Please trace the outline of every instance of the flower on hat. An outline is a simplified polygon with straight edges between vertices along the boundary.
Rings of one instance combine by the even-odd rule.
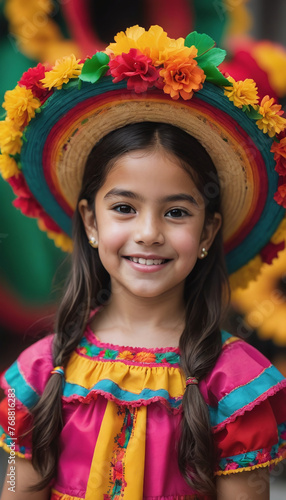
[[[131,90],[132,88],[137,93],[145,92],[147,88],[155,85],[159,77],[159,71],[152,64],[152,60],[138,50],[133,48],[129,52],[128,54],[124,53],[115,57],[109,64],[110,72],[113,77],[113,82],[116,83],[126,78],[127,80],[127,88]]]
[[[12,120],[7,119],[0,122],[0,148],[2,153],[14,155],[20,153],[22,144],[21,136],[22,138],[22,132],[17,128]]]
[[[257,92],[256,84],[253,79],[246,79],[243,81],[236,81],[230,76],[226,77],[233,85],[229,87],[224,87],[224,93],[235,106],[241,108],[244,106],[252,105],[256,105],[258,103],[259,99]]]
[[[269,137],[273,137],[278,134],[286,128],[286,119],[282,117],[283,113],[283,110],[281,110],[281,105],[275,104],[274,102],[274,98],[270,98],[267,94],[262,100],[259,107],[259,112],[262,116],[262,118],[256,121],[258,128],[262,130],[264,133],[268,133]]]
[[[128,53],[131,48],[139,49],[141,53],[151,58],[154,66],[158,66],[162,64],[166,58],[169,49],[179,49],[184,47],[184,39],[180,38],[176,40],[169,38],[163,28],[157,25],[151,26],[148,31],[137,25],[126,30],[125,33],[121,31],[115,37],[115,43],[111,43],[107,48],[107,51],[111,51],[115,56],[124,53]]]
[[[274,199],[277,203],[285,208],[286,208],[286,182],[278,187],[278,189],[274,196]]]
[[[68,83],[71,78],[76,78],[80,75],[83,64],[79,63],[80,59],[76,59],[75,54],[70,55],[57,60],[55,64],[51,70],[46,72],[44,78],[40,80],[44,88],[48,88],[50,91],[54,86],[54,88],[62,89],[63,84]]]
[[[19,85],[31,90],[34,96],[42,100],[45,98],[48,93],[48,91],[43,85],[41,81],[45,77],[45,73],[48,69],[44,66],[40,62],[36,67],[28,69],[22,76],[18,83]]]
[[[2,105],[4,109],[6,109],[8,118],[14,121],[16,127],[20,128],[26,126],[29,122],[35,115],[35,110],[40,107],[41,103],[37,98],[35,98],[31,90],[17,85],[14,89],[5,93],[5,99]]]
[[[187,47],[179,51],[174,51],[164,63],[164,68],[160,71],[160,75],[163,79],[164,83],[163,90],[165,93],[170,94],[171,98],[177,99],[181,96],[185,100],[191,99],[194,91],[200,90],[205,79],[205,75],[202,69],[197,64],[195,58],[197,54],[197,49],[193,46],[190,48]]]
[[[274,159],[276,163],[276,165],[275,169],[278,173],[280,175],[286,175],[286,130],[282,132],[283,136],[280,138],[280,142],[278,142],[274,141],[272,145],[271,150],[274,154]]]
[[[0,170],[1,174],[4,179],[9,179],[9,178],[14,176],[18,176],[20,172],[19,171],[17,164],[14,158],[11,157],[7,154],[1,154],[0,157]]]

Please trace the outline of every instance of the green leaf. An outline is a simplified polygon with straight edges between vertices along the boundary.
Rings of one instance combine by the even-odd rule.
[[[222,74],[214,64],[210,64],[204,68],[204,72],[206,75],[206,80],[211,83],[221,86],[230,86],[232,85]]]
[[[187,36],[184,43],[185,46],[190,47],[193,45],[197,48],[198,52],[197,57],[201,56],[203,54],[208,51],[215,46],[215,41],[209,36],[205,34],[200,34],[195,31],[187,35]]]
[[[78,84],[78,78],[72,78],[74,79],[70,79],[67,83],[63,84],[63,87],[62,85],[63,90],[66,90],[72,88],[77,88]]]
[[[203,70],[206,65],[213,64],[217,66],[222,63],[225,58],[226,54],[226,51],[222,49],[218,48],[214,48],[200,56],[197,56],[196,59],[199,65]]]
[[[250,118],[256,120],[258,120],[262,118],[262,115],[254,108],[250,105],[249,105],[245,111],[246,115]]]
[[[108,68],[109,59],[110,60],[108,55],[102,52],[97,52],[91,59],[87,59],[84,64],[82,70],[81,74],[79,77],[80,80],[91,83],[95,83],[107,72]]]

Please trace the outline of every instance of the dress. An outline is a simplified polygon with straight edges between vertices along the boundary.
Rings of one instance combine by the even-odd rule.
[[[62,401],[64,426],[60,438],[60,456],[57,476],[53,485],[51,500],[103,499],[108,500],[167,500],[208,499],[197,494],[186,484],[178,470],[176,446],[182,414],[182,398],[185,388],[185,379],[180,369],[180,354],[177,348],[153,349],[123,347],[102,343],[87,325],[84,336],[71,357],[66,370]],[[243,341],[222,331],[222,351],[213,370],[200,384],[200,389],[208,406],[218,455],[216,474],[228,474],[276,463],[286,456],[286,381],[263,355]],[[16,440],[12,441],[7,430],[7,399],[1,403],[2,446],[9,452],[12,444],[20,455],[29,458],[31,454],[30,436],[18,437],[32,425],[29,410],[37,401],[45,386],[53,366],[51,349],[54,336],[50,335],[25,350],[3,376],[2,384],[7,391],[15,390],[17,404],[16,417]]]

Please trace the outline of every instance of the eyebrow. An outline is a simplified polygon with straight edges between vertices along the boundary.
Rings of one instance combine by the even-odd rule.
[[[140,195],[131,191],[119,189],[120,188],[114,188],[108,192],[104,197],[104,199],[106,199],[114,197],[122,197],[129,198],[140,201],[144,201],[144,198]],[[179,194],[174,194],[164,197],[159,200],[160,203],[169,202],[183,201],[187,201],[192,204],[196,205],[198,207],[198,203],[193,196],[190,195],[185,193],[177,193]]]

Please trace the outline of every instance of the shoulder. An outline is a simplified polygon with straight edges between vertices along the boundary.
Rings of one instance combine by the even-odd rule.
[[[1,384],[6,392],[13,390],[19,406],[23,406],[29,409],[36,404],[39,398],[43,392],[53,366],[53,361],[52,348],[54,335],[50,335],[38,341],[22,352],[15,362],[8,368],[2,377]]]
[[[213,369],[201,384],[201,390],[209,409],[211,422],[214,432],[223,429],[228,422],[233,421],[240,415],[250,410],[263,401],[281,391],[286,395],[286,381],[280,372],[256,349],[240,338],[232,336],[222,331],[222,351]]]

